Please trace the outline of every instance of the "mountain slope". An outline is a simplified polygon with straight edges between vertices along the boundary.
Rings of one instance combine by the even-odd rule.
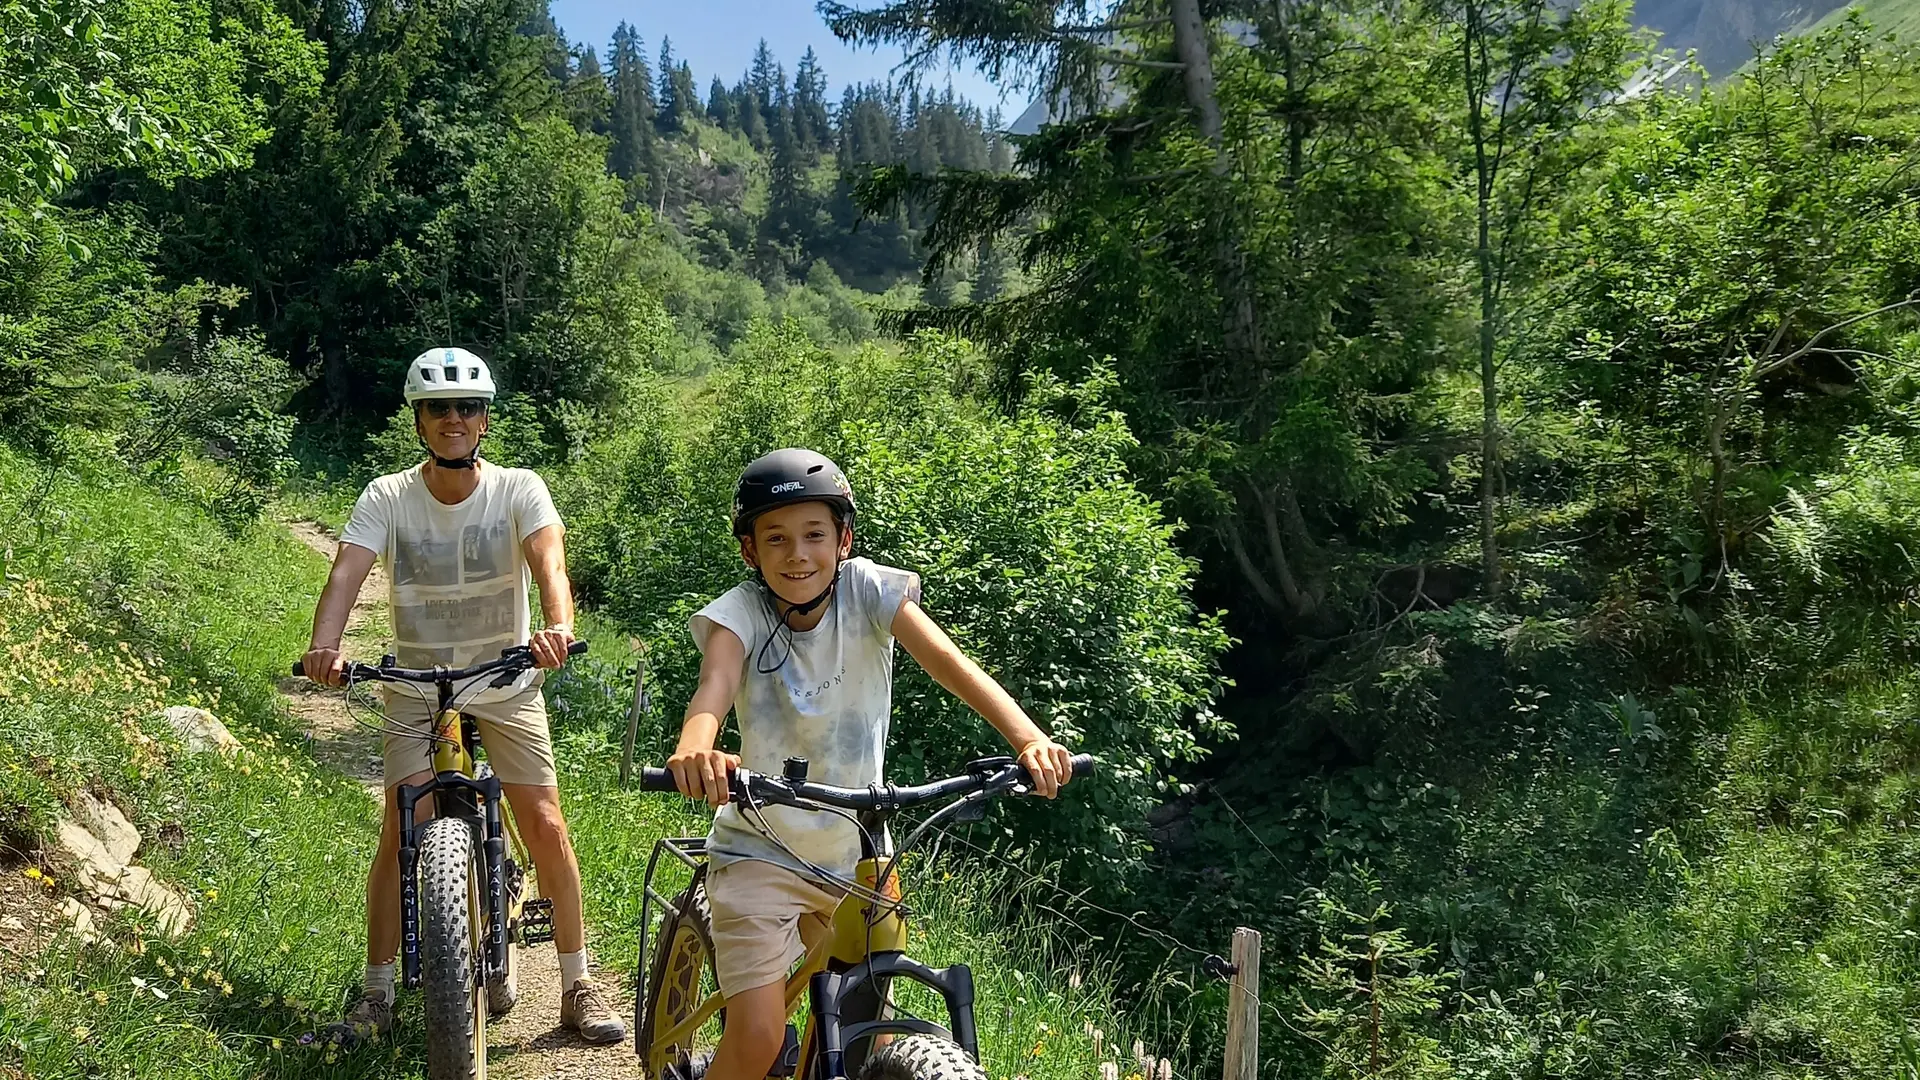
[[[1859,8],[1869,23],[1878,31],[1896,33],[1905,38],[1920,35],[1920,0],[1860,0],[1850,6]],[[1813,26],[1817,29],[1836,23],[1845,18],[1848,7],[1838,7],[1828,12]]]
[[[1662,46],[1679,51],[1697,49],[1700,62],[1716,76],[1735,70],[1752,58],[1755,43],[1764,43],[1779,33],[1787,33],[1844,8],[1834,0],[1644,0],[1636,5],[1635,21],[1662,34]],[[1920,8],[1910,0],[1885,0],[1878,4],[1869,2],[1866,6]]]

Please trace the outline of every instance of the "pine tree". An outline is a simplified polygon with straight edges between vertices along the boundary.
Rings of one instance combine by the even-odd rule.
[[[610,119],[612,142],[609,154],[609,169],[624,180],[649,177],[652,173],[656,155],[653,128],[656,109],[651,75],[644,54],[644,44],[630,24],[622,22],[613,35],[610,58],[613,69],[613,80]]]
[[[672,52],[670,38],[663,37],[659,60],[659,76],[658,107],[656,126],[661,132],[673,132],[684,130],[682,111],[689,106],[679,93],[678,67]]]
[[[712,81],[708,97],[707,110],[709,121],[724,130],[736,130],[736,116],[732,97],[720,77],[716,74]]]
[[[592,46],[579,46],[576,63],[565,90],[569,118],[577,130],[605,136],[611,133],[612,92],[598,59],[597,52]]]
[[[809,162],[816,160],[829,138],[831,122],[826,102],[827,81],[814,50],[810,46],[805,52],[796,70],[793,91],[793,107],[795,115],[795,133],[800,151]]]

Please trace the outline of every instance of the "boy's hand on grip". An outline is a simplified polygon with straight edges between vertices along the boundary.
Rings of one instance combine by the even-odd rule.
[[[667,760],[667,768],[674,775],[679,791],[685,796],[706,802],[716,809],[725,805],[730,799],[729,774],[740,765],[741,758],[737,755],[709,748],[678,751]]]
[[[1050,738],[1042,737],[1026,744],[1018,752],[1018,762],[1026,768],[1032,779],[1034,793],[1049,799],[1056,797],[1059,788],[1069,782],[1073,773],[1070,751]]]

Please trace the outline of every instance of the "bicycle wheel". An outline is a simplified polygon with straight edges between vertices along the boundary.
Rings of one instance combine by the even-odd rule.
[[[433,1080],[484,1080],[487,1000],[480,968],[485,939],[479,888],[481,878],[471,826],[458,818],[437,818],[426,824],[420,844],[422,989],[426,1018],[428,1076]]]
[[[871,1054],[857,1074],[856,1080],[988,1080],[988,1072],[959,1045],[947,1039],[926,1035],[897,1036],[886,1046]]]
[[[674,901],[661,922],[647,982],[642,995],[637,1040],[648,1075],[659,1078],[664,1067],[684,1056],[692,1058],[699,1035],[717,1036],[715,1029],[724,1027],[724,1009],[710,1022],[681,1042],[655,1044],[657,1040],[691,1017],[708,996],[717,992],[710,912],[704,886],[704,874],[700,874]]]

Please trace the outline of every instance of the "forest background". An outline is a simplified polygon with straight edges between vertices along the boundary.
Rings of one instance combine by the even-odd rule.
[[[1062,891],[1014,890],[1002,904],[1071,938],[1183,1073],[1210,1071],[1222,991],[1197,964],[1238,924],[1267,934],[1266,1069],[1272,1076],[1920,1076],[1920,860],[1915,681],[1920,497],[1920,106],[1919,4],[1885,0],[1852,12],[1799,5],[1520,0],[1129,0],[1121,5],[964,0],[821,8],[840,37],[968,63],[1047,106],[1055,122],[1028,132],[910,78],[831,91],[818,59],[765,44],[741,76],[698,73],[624,24],[604,48],[568,42],[541,0],[8,0],[0,12],[0,432],[10,447],[9,582],[60,483],[112,475],[199,506],[242,540],[289,497],[336,511],[365,479],[418,458],[398,387],[408,357],[447,342],[486,354],[502,381],[488,456],[547,474],[569,522],[576,587],[602,618],[649,643],[664,702],[684,701],[695,666],[684,618],[740,575],[723,527],[733,476],[765,447],[804,442],[838,457],[862,497],[861,548],[926,576],[928,606],[1050,729],[1108,762],[1099,780],[1057,807],[1016,807],[973,841]],[[978,723],[903,664],[890,771],[908,781],[991,749]],[[656,757],[672,739],[670,715],[642,741]],[[560,721],[610,729],[617,709]]]

